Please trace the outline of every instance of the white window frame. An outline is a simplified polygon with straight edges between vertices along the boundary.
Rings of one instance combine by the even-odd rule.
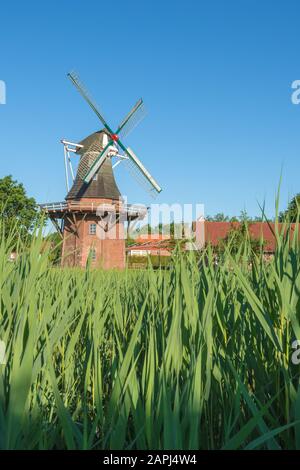
[[[97,224],[95,223],[90,223],[89,226],[89,235],[96,235],[97,228]]]

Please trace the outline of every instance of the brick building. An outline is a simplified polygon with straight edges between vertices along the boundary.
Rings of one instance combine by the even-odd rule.
[[[217,246],[221,240],[224,240],[233,228],[238,228],[240,224],[239,222],[218,222],[201,220],[193,223],[193,230],[201,231],[204,234],[202,244],[199,248],[203,248],[205,245],[210,244],[213,246]],[[276,246],[276,239],[274,235],[275,231],[275,223],[259,222],[249,223],[248,229],[250,237],[257,240],[264,239],[264,244],[263,249],[266,254],[271,254],[275,252]],[[285,224],[279,223],[278,226],[279,233],[281,233],[283,229],[287,228]],[[296,224],[290,224],[292,236],[295,231]]]
[[[231,230],[240,226],[240,222],[219,222],[207,221],[203,219],[193,223],[193,230],[195,239],[191,249],[196,250],[200,250],[209,244],[216,248],[220,242],[226,238]],[[127,248],[127,252],[129,256],[145,256],[150,255],[167,256],[171,256],[174,245],[168,236],[154,234],[142,236],[135,239],[135,243]],[[275,223],[259,222],[257,223],[250,223],[248,227],[249,234],[252,239],[264,241],[263,248],[265,255],[272,255],[276,248],[275,227]],[[279,234],[283,229],[287,229],[286,225],[279,223],[278,226]],[[292,223],[290,226],[292,237],[297,225]],[[185,243],[185,249],[188,249],[188,243]]]
[[[127,251],[128,256],[146,256],[150,255],[155,256],[170,256],[172,251],[170,244],[170,237],[165,235],[157,234],[153,234],[149,235],[144,235],[135,239],[134,244],[128,246]]]

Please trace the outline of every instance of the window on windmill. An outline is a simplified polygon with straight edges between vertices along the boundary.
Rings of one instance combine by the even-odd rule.
[[[98,178],[98,174],[95,174],[93,177],[93,181],[97,181]]]
[[[96,259],[96,250],[95,248],[91,248],[90,251],[90,256],[92,261],[95,261]]]
[[[96,235],[96,223],[91,223],[89,226],[89,234],[92,235]]]

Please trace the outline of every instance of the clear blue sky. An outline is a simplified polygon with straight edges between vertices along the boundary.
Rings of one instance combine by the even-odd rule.
[[[128,137],[127,142],[150,170],[164,189],[156,202],[204,203],[206,213],[223,212],[232,216],[245,207],[252,216],[259,212],[257,202],[265,199],[268,215],[274,215],[274,197],[282,168],[283,176],[281,203],[283,208],[289,197],[300,191],[300,107],[291,103],[291,83],[300,77],[299,47],[300,3],[296,0],[188,0],[182,1],[132,0],[122,1],[62,0],[17,2],[13,0],[1,4],[0,44],[1,48],[0,77],[7,85],[7,105],[0,105],[0,176],[10,174],[25,185],[27,192],[41,202],[62,200],[65,195],[65,185],[62,148],[59,140],[63,137],[77,141],[99,128],[97,119],[65,76],[68,71],[75,69],[91,91],[109,121],[116,125],[140,96],[144,98],[148,112],[146,118]],[[148,196],[119,165],[117,177],[121,191],[128,196],[130,202],[149,202]]]

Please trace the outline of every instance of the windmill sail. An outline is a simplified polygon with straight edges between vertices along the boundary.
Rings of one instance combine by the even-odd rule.
[[[112,142],[111,139],[109,142],[106,131],[99,131],[101,132],[96,132],[90,135],[80,142],[80,146],[77,151],[81,156],[77,172],[77,176],[82,180],[83,180],[87,183],[90,181],[97,171],[102,165],[107,157],[109,153]]]
[[[146,111],[142,98],[135,105],[125,118],[123,120],[119,126],[117,132],[116,130],[116,134],[120,134],[123,138],[127,136],[139,123],[145,117]]]
[[[78,168],[77,175],[82,179],[84,179],[87,173],[101,152],[102,152],[103,148],[99,143],[95,143],[91,145],[83,152],[83,153],[80,160]]]
[[[73,84],[95,113],[105,128],[89,136],[80,143],[82,147],[76,152],[81,155],[76,180],[80,181],[86,184],[90,183],[92,179],[99,169],[103,169],[109,163],[111,169],[111,162],[110,157],[115,156],[122,158],[122,155],[118,155],[117,146],[123,150],[127,167],[134,176],[152,193],[160,193],[162,190],[156,181],[130,148],[126,148],[118,136],[119,132],[124,137],[138,124],[145,114],[144,104],[142,99],[139,100],[123,120],[115,133],[114,133],[105,120],[98,107],[90,96],[87,90],[76,74],[73,72],[68,74],[68,76]]]
[[[93,162],[89,167],[83,177],[84,181],[87,183],[92,179],[95,174],[103,164],[108,156],[108,155],[110,151],[110,146],[112,142],[109,142],[106,146],[102,151],[101,153],[92,151],[93,157],[96,155],[96,157],[93,161]]]
[[[129,147],[125,150],[129,158],[124,161],[127,168],[130,172],[135,178],[146,190],[152,194],[155,190],[159,194],[162,190],[156,181],[134,153]]]
[[[73,72],[67,74],[69,78],[73,84],[77,89],[82,96],[93,110],[102,123],[108,131],[108,132],[112,134],[113,132],[102,115],[99,110],[99,108],[93,100],[90,94],[87,89],[79,78],[78,75]]]

